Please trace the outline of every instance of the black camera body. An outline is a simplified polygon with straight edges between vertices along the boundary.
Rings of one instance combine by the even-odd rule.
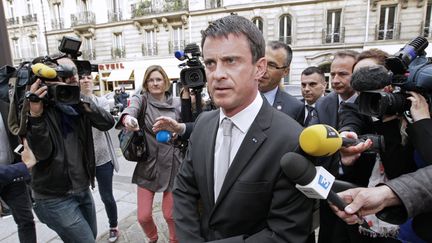
[[[186,59],[188,60],[178,66],[182,69],[180,73],[180,79],[181,83],[184,87],[198,89],[202,89],[205,85],[206,81],[206,77],[204,67],[200,60],[201,53],[198,44],[192,43],[186,46],[184,52],[178,51],[175,54],[176,58],[182,61]]]
[[[432,90],[432,63],[430,59],[425,56],[424,49],[428,46],[428,41],[423,37],[418,37],[406,45],[398,52],[393,56],[386,59],[386,68],[391,71],[383,74],[384,78],[380,80],[382,88],[387,85],[393,85],[396,89],[391,93],[372,90],[362,90],[358,98],[359,106],[359,111],[364,114],[377,117],[381,117],[386,115],[402,114],[410,110],[411,102],[406,98],[410,96],[406,91],[412,91],[417,92],[424,96],[430,105]],[[370,80],[370,82],[376,82],[376,80]]]
[[[79,50],[81,44],[81,40],[71,37],[64,36],[58,49],[63,53],[60,55],[39,57],[33,60],[32,64],[32,76],[29,83],[30,85],[38,78],[42,80],[43,84],[48,87],[48,92],[45,100],[51,103],[60,103],[70,105],[80,103],[80,90],[79,85],[59,84],[63,80],[70,78],[76,75],[90,74],[92,70],[92,67],[89,61],[77,60],[75,59],[82,54]],[[76,68],[69,65],[60,64],[56,61],[62,58],[70,58],[76,66]]]

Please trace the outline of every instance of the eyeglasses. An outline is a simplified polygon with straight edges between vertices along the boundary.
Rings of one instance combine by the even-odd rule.
[[[267,64],[268,68],[270,69],[277,70],[281,70],[286,68],[289,66],[277,66],[277,64],[270,62],[268,63]]]

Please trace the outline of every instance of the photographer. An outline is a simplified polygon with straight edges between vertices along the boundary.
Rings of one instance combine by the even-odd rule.
[[[411,218],[422,213],[430,212],[429,206],[432,202],[432,166],[428,166],[411,173],[405,174],[390,180],[376,187],[366,188],[358,188],[350,189],[339,194],[349,204],[344,211],[339,210],[334,206],[333,209],[337,215],[349,224],[353,224],[357,223],[359,219],[356,213],[363,216],[376,213],[389,206],[393,206],[402,204],[405,209],[398,213],[404,218]],[[408,92],[411,96],[407,98],[411,101],[411,108],[410,110],[413,121],[408,132],[409,136],[419,153],[424,162],[430,165],[432,153],[425,145],[432,143],[432,121],[430,117],[429,107],[424,97],[414,92]],[[371,145],[358,144],[355,148],[346,148],[343,155],[351,155],[361,153]],[[414,152],[409,155],[414,156]]]
[[[58,65],[75,71],[73,76],[63,78],[59,77],[57,82],[43,82],[38,78],[30,87],[28,98],[30,105],[26,136],[30,146],[39,162],[33,167],[32,180],[32,191],[34,199],[34,210],[40,220],[57,233],[64,242],[94,242],[97,234],[96,217],[95,207],[89,186],[94,187],[95,167],[95,159],[92,132],[92,126],[104,132],[114,126],[114,119],[109,113],[94,103],[91,98],[81,95],[76,104],[67,104],[51,101],[53,94],[49,92],[48,86],[57,85],[78,86],[78,75],[76,71],[77,67],[71,59],[62,57],[56,61]]]

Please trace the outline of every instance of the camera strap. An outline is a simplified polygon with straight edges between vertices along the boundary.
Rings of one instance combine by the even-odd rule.
[[[29,110],[29,101],[26,99],[23,100],[22,109],[19,109],[18,105],[19,101],[17,95],[16,97],[16,93],[17,83],[18,77],[14,76],[14,77],[9,78],[9,96],[10,104],[8,116],[8,125],[10,130],[13,135],[25,135],[26,129],[26,123]],[[29,89],[29,85],[25,88],[27,92]]]

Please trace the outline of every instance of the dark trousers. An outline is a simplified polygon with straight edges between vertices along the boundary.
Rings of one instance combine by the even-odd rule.
[[[32,212],[32,205],[27,184],[22,181],[20,182],[15,182],[8,184],[4,185],[0,185],[0,195],[6,204],[10,207],[14,220],[17,225],[19,239],[21,243],[33,243],[37,242],[36,237],[36,233],[33,213]]]
[[[106,213],[109,220],[109,224],[111,228],[117,227],[118,221],[117,223],[118,218],[117,207],[116,202],[113,195],[113,190],[112,186],[113,182],[113,163],[109,162],[102,165],[96,167],[96,177],[98,184],[99,193],[102,201],[104,204]]]

